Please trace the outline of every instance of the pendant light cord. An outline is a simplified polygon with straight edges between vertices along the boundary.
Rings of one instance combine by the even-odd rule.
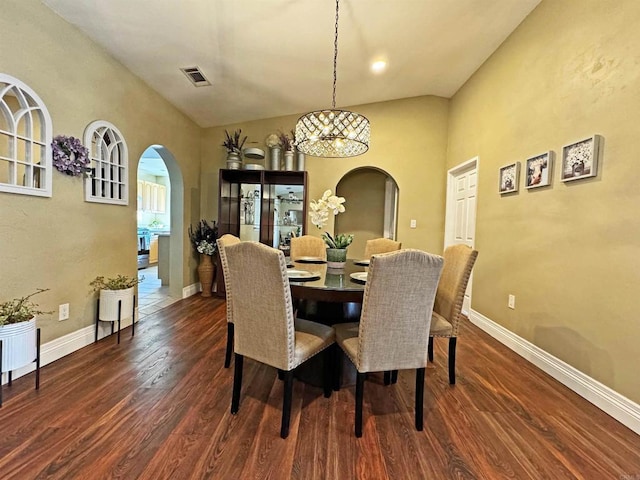
[[[339,9],[339,0],[336,0],[336,5],[335,28],[334,52],[333,75],[333,88],[332,107],[335,111],[336,101],[336,95],[337,73],[337,67],[338,45],[338,31]]]

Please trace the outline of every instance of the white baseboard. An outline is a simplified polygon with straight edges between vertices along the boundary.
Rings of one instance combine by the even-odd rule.
[[[640,405],[623,396],[606,386],[501,326],[478,312],[471,310],[469,317],[471,322],[503,344],[605,412],[636,433],[640,434]]]
[[[201,285],[199,282],[187,286],[183,288],[182,297],[183,299],[189,297],[198,293],[201,291]]]

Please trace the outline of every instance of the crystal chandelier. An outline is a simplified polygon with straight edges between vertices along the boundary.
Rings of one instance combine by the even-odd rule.
[[[333,93],[332,108],[328,110],[313,111],[300,117],[297,122],[295,132],[296,147],[298,151],[312,156],[333,158],[338,157],[347,157],[356,156],[364,153],[369,149],[370,129],[370,124],[368,119],[362,115],[346,110],[335,109],[336,99],[339,5],[339,0],[336,1],[333,77]]]

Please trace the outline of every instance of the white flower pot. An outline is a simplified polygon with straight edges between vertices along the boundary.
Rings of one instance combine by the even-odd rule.
[[[104,289],[100,291],[100,297],[99,320],[104,321],[118,321],[118,301],[121,300],[121,320],[131,318],[133,314],[133,299],[135,286],[127,289],[113,290],[106,290]]]
[[[29,364],[35,361],[37,353],[36,338],[36,317],[28,321],[0,326],[0,341],[2,341],[2,373],[12,371]]]

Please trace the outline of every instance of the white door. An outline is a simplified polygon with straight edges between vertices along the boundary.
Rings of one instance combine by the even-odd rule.
[[[461,243],[474,248],[477,195],[477,178],[478,158],[476,157],[450,170],[448,176],[445,230],[445,247]],[[469,281],[462,310],[464,314],[468,315],[470,306],[473,276]]]

